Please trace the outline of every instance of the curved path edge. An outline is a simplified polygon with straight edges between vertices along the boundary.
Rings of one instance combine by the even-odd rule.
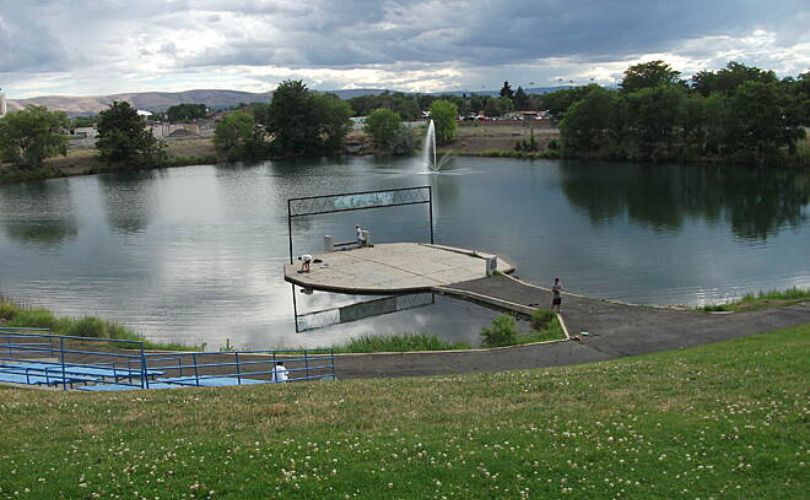
[[[367,354],[336,357],[336,373],[339,379],[445,375],[459,373],[486,372],[571,365],[683,348],[742,337],[797,325],[810,323],[810,302],[770,309],[724,315],[715,315],[697,311],[647,307],[589,298],[565,293],[562,314],[569,333],[573,336],[588,331],[581,341],[559,341],[487,350]],[[474,300],[473,294],[495,298],[526,309],[550,302],[550,294],[547,289],[527,284],[524,290],[504,283],[512,278],[499,277],[472,281],[452,287],[465,292]]]

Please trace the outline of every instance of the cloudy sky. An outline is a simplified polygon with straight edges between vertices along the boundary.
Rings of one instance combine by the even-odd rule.
[[[782,77],[810,70],[810,0],[438,0],[434,1],[252,0],[0,0],[0,85],[11,99],[53,94],[91,95],[150,90],[174,91],[201,88],[226,88],[251,91],[268,91],[287,78],[303,79],[310,87],[320,90],[373,87],[418,91],[497,89],[506,78],[516,86],[552,86],[561,81],[614,83],[629,64],[662,58],[687,75],[702,69],[718,69],[731,60],[773,69]]]

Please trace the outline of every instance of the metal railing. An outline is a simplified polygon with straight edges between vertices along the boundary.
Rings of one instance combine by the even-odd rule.
[[[141,341],[64,336],[51,335],[47,329],[30,329],[2,327],[0,331],[0,382],[60,386],[65,390],[75,388],[92,391],[241,385],[335,379],[334,356],[331,350],[307,350],[215,352],[146,353]]]

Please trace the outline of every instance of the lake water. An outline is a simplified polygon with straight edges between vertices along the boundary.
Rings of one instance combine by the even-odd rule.
[[[479,331],[496,313],[464,302],[439,298],[436,305],[356,323],[299,334],[294,333],[291,287],[282,280],[282,265],[288,258],[286,199],[291,197],[427,185],[433,186],[435,242],[495,252],[517,264],[519,277],[546,285],[558,274],[569,291],[638,303],[696,305],[738,297],[747,292],[810,285],[810,173],[777,169],[752,169],[714,165],[693,166],[458,158],[439,174],[428,174],[418,159],[378,160],[369,157],[343,160],[270,162],[255,166],[200,166],[126,174],[78,177],[0,187],[0,293],[65,314],[95,314],[120,321],[153,339],[207,343],[210,350],[225,344],[225,339],[241,348],[328,345],[362,333],[431,331],[455,340],[476,340]],[[427,208],[421,205],[299,219],[295,224],[296,253],[321,249],[324,234],[351,241],[355,222],[371,230],[374,243],[429,240]],[[353,299],[317,293],[297,296],[305,312]]]

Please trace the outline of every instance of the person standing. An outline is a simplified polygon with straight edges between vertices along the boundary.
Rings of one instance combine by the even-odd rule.
[[[363,247],[364,245],[365,240],[362,228],[359,224],[355,224],[356,232],[356,238],[358,247]]]
[[[552,302],[551,311],[559,314],[562,300],[561,295],[563,288],[559,277],[555,277],[553,285],[551,289],[552,293]]]

